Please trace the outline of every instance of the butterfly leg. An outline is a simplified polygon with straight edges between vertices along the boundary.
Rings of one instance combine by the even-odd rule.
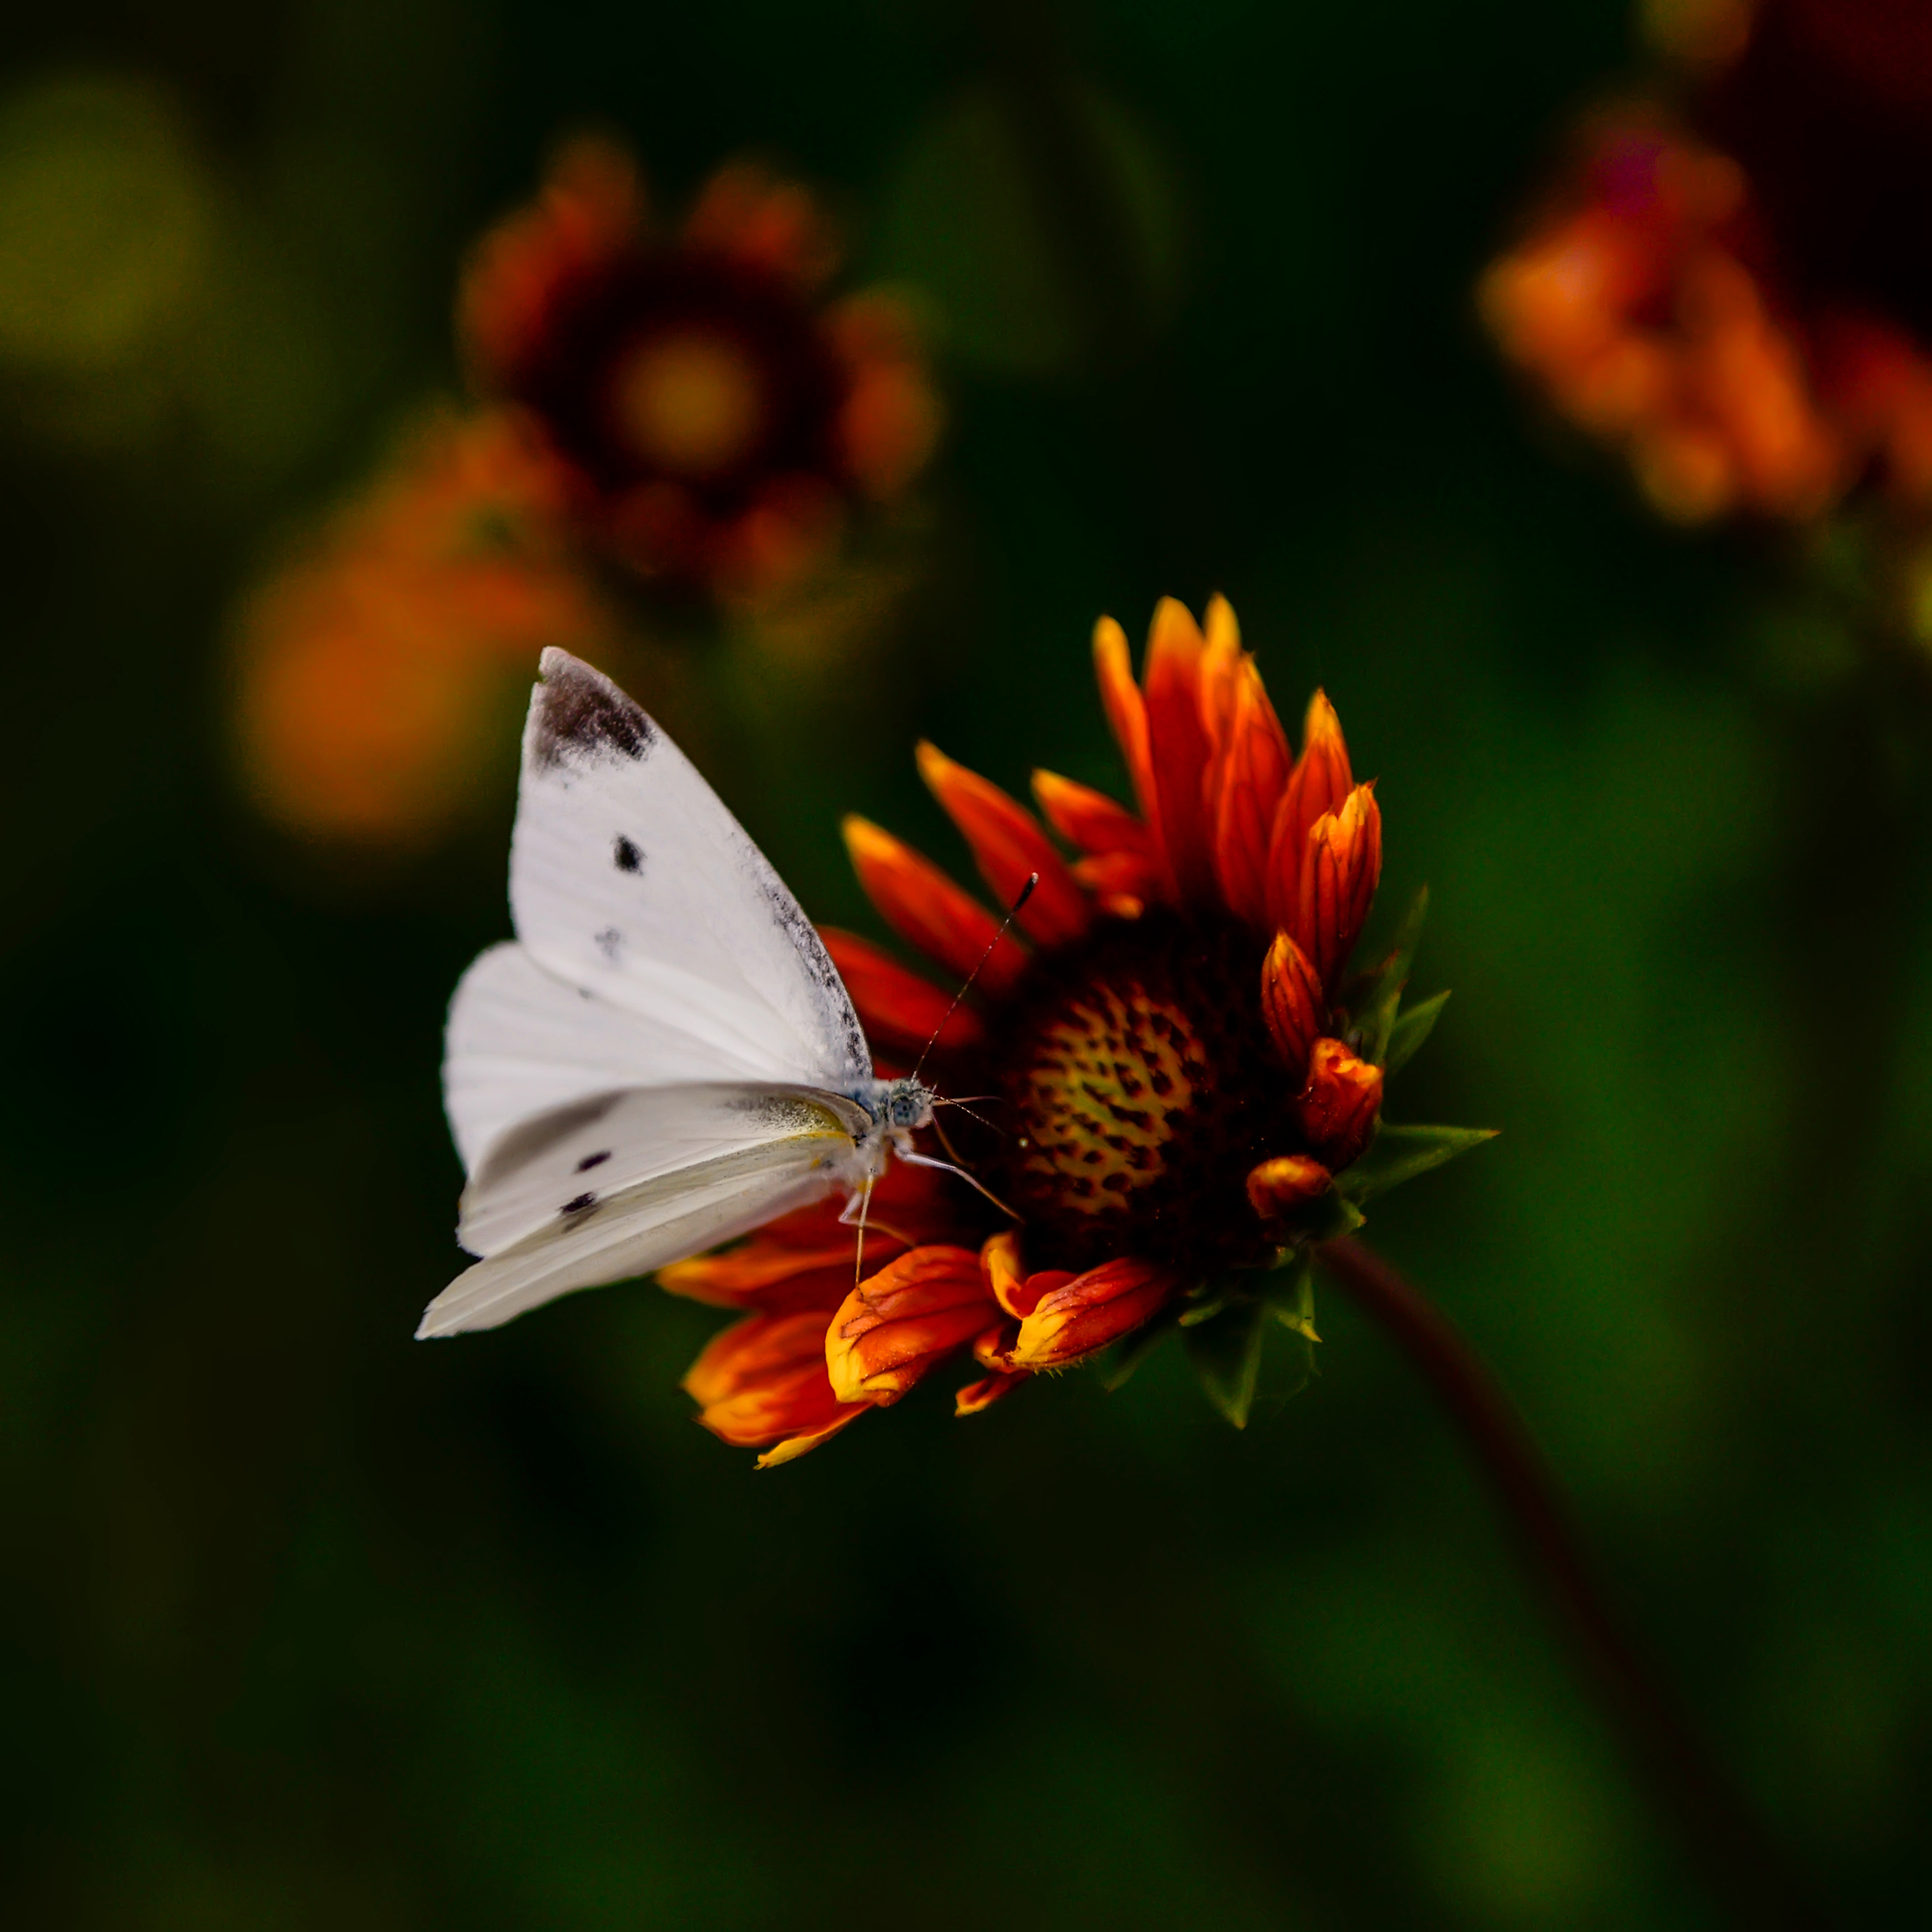
[[[857,1238],[855,1248],[855,1290],[863,1278],[863,1263],[866,1234],[871,1197],[876,1178],[868,1175],[858,1189],[849,1197],[838,1217],[840,1225],[857,1226]]]
[[[950,1173],[963,1179],[1012,1220],[1019,1221],[1023,1218],[1004,1203],[968,1171],[954,1163],[901,1150],[897,1157],[908,1164]]]

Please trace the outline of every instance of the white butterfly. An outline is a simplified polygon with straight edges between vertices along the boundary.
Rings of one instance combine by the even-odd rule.
[[[544,651],[525,730],[509,884],[516,941],[487,950],[463,976],[448,1013],[444,1069],[445,1107],[467,1171],[458,1239],[479,1259],[428,1306],[418,1338],[493,1326],[568,1292],[643,1274],[704,1250],[839,1188],[860,1206],[893,1151],[920,1165],[948,1165],[915,1153],[909,1134],[932,1121],[934,1094],[915,1078],[878,1080],[851,1000],[817,933],[767,861],[689,761],[638,705],[597,670],[554,648]]]

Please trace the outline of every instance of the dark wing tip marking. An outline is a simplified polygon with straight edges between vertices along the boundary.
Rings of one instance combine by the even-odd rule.
[[[597,1205],[597,1196],[591,1192],[585,1192],[563,1205],[560,1213],[565,1216],[581,1215],[587,1212]]]
[[[644,861],[643,852],[632,839],[623,835],[618,835],[614,841],[613,852],[615,866],[620,870],[634,875],[642,871]]]
[[[561,651],[546,651],[542,663],[543,681],[534,692],[530,731],[531,755],[538,770],[549,772],[567,762],[585,763],[611,757],[640,760],[648,755],[659,736],[658,727],[640,707],[601,672]]]
[[[611,1159],[612,1151],[605,1150],[585,1156],[578,1162],[575,1171],[580,1174],[587,1171]]]

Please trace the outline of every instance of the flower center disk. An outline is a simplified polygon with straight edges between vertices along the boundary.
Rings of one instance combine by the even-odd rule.
[[[1199,1275],[1264,1261],[1270,1251],[1245,1197],[1245,1177],[1257,1160],[1301,1149],[1289,1115],[1290,1082],[1272,1051],[1258,999],[1262,954],[1251,932],[1232,923],[1155,915],[1102,923],[1078,944],[1039,954],[1007,1009],[993,1020],[999,1085],[1014,1132],[999,1149],[997,1192],[1023,1217],[1029,1265],[1084,1267],[1122,1251],[1139,1254]]]
[[[614,414],[627,443],[643,462],[672,474],[704,481],[738,467],[763,426],[766,411],[759,370],[742,347],[723,334],[690,327],[648,337],[618,365],[613,384]]]

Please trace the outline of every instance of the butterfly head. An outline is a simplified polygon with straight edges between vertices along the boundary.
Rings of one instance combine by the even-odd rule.
[[[932,1123],[935,1092],[914,1077],[901,1077],[877,1083],[874,1102],[881,1126],[895,1138]]]

